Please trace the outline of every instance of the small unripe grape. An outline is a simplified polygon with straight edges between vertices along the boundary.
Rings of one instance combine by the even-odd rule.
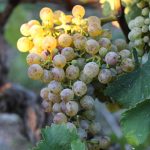
[[[53,80],[53,76],[51,71],[44,69],[43,75],[41,79],[44,83],[48,83]]]
[[[116,39],[114,43],[115,45],[116,46],[117,46],[118,51],[120,51],[127,48],[127,44],[125,40],[123,39]],[[140,29],[140,33],[141,35],[141,31]],[[135,29],[135,28],[134,27],[134,29]]]
[[[149,36],[144,36],[143,39],[144,42],[147,43],[150,41],[150,40]]]
[[[101,129],[101,126],[99,122],[92,122],[89,127],[89,132],[93,135],[95,135],[99,133]]]
[[[52,20],[53,18],[53,12],[50,8],[46,7],[42,8],[39,15],[40,15],[40,19],[43,21],[48,20]]]
[[[93,39],[88,39],[90,40],[87,40],[85,47],[86,48],[86,52],[92,55],[95,55],[99,50],[99,45],[97,41]]]
[[[66,47],[62,49],[61,53],[64,57],[65,55],[66,61],[70,61],[74,59],[75,57],[75,53],[72,47]]]
[[[143,40],[141,39],[136,39],[134,42],[134,46],[137,47],[143,47],[144,45]]]
[[[93,79],[92,78],[88,78],[90,77],[88,76],[82,71],[81,71],[79,79],[83,82],[87,84],[90,84],[88,83],[92,82]]]
[[[131,31],[135,26],[135,22],[136,21],[133,20],[129,21],[128,26]]]
[[[53,52],[53,51],[56,47],[57,46],[57,42],[55,38],[51,36],[47,36],[43,39],[42,44],[42,48],[45,50],[49,50],[47,51]]]
[[[110,82],[112,78],[112,74],[110,70],[108,69],[102,69],[99,74],[98,77],[99,82],[103,84],[106,84]]]
[[[85,11],[84,7],[83,7],[80,5],[75,5],[72,10],[72,15],[77,18],[79,18],[77,17],[81,18],[85,15]]]
[[[66,115],[60,112],[61,113],[58,113],[54,116],[53,121],[56,125],[57,124],[67,123],[67,119]]]
[[[43,26],[37,25],[33,25],[30,29],[30,34],[32,38],[41,37],[44,35],[44,31],[42,27]]]
[[[73,101],[70,101],[66,103],[66,114],[71,117],[75,116],[78,112],[79,111],[79,107],[77,102]]]
[[[42,24],[45,28],[49,28],[49,29],[54,27],[54,20],[53,19],[51,20],[44,20],[43,19]]]
[[[54,80],[52,81],[48,84],[48,87],[52,93],[57,94],[59,94],[61,92],[62,88],[62,86],[60,82]]]
[[[138,27],[142,27],[144,24],[144,17],[140,16],[139,16],[135,18],[135,26]]]
[[[63,69],[62,68],[58,68],[54,67],[56,68],[52,68],[53,79],[60,82],[64,80],[65,78],[65,73]]]
[[[74,65],[79,67],[81,71],[82,68],[83,70],[83,66],[84,67],[86,63],[85,58],[79,58],[75,60],[72,60],[71,64],[72,63]]]
[[[61,54],[58,54],[54,56],[53,61],[54,66],[59,68],[63,68],[66,64],[66,60],[65,56]]]
[[[147,25],[143,25],[142,28],[142,32],[144,33],[148,32],[149,28]]]
[[[86,130],[90,129],[89,128],[89,121],[87,120],[81,120],[80,123],[80,127]]]
[[[63,89],[60,94],[61,98],[61,100],[65,101],[66,102],[67,102],[74,99],[74,93],[71,89],[65,88],[67,89]]]
[[[96,16],[91,16],[87,18],[88,24],[88,25],[92,25],[95,24],[100,26],[101,23],[99,18]]]
[[[59,103],[55,103],[52,108],[52,110],[54,113],[58,113],[61,112],[61,107]]]
[[[148,16],[149,15],[149,11],[150,11],[148,7],[144,7],[146,8],[143,8],[141,14],[144,16]]]
[[[102,30],[101,26],[96,24],[91,24],[93,25],[89,25],[88,28],[88,32],[91,37],[96,37],[102,34]]]
[[[42,99],[47,100],[48,100],[49,88],[43,88],[42,90],[41,88],[40,95],[42,98]]]
[[[38,55],[43,59],[41,55],[42,51],[42,48],[34,46],[34,48],[33,46],[31,50],[29,50],[29,53],[34,53]]]
[[[66,72],[66,77],[71,80],[74,80],[78,78],[79,76],[79,68],[77,66],[71,65],[67,67]]]
[[[87,110],[83,113],[83,117],[84,117],[89,120],[94,120],[96,115],[95,111],[93,110]]]
[[[80,128],[77,129],[78,136],[82,139],[86,139],[87,137],[87,133],[84,129]]]
[[[29,38],[25,37],[20,37],[22,38],[18,39],[17,43],[17,47],[20,52],[27,52],[33,48],[33,44],[31,40]]]
[[[146,25],[150,25],[150,18],[146,18],[144,21],[144,22]]]
[[[105,57],[105,62],[109,65],[116,65],[118,61],[119,57],[117,53],[115,52],[108,52]]]
[[[54,10],[54,22],[56,25],[60,25],[61,23],[60,19],[63,14],[64,16],[64,12],[60,10],[56,10],[55,12]]]
[[[30,78],[34,80],[40,80],[43,75],[43,68],[38,64],[33,64],[29,66],[28,70],[28,74],[29,78]]]
[[[42,44],[44,37],[35,37],[33,40],[34,46],[42,48]]]
[[[94,109],[94,100],[91,96],[85,95],[80,101],[80,103],[83,109],[89,110]]]
[[[41,62],[41,57],[37,54],[33,53],[29,53],[31,54],[28,54],[26,60],[28,65],[29,63],[29,65],[36,64],[40,64]]]
[[[23,36],[29,36],[30,34],[29,30],[30,28],[28,24],[26,23],[24,24],[22,24],[20,28],[20,31]]]
[[[147,5],[145,1],[141,1],[137,3],[137,7],[141,9],[145,7]]]
[[[63,47],[69,47],[72,43],[72,37],[68,34],[64,34],[66,33],[62,34],[58,37],[58,44]]]
[[[90,62],[86,64],[83,70],[84,74],[88,76],[89,78],[93,78],[97,76],[99,72],[99,68],[98,64],[97,64],[94,62]]]
[[[52,102],[53,103],[59,103],[61,100],[59,95],[51,93],[52,92],[49,92],[48,97],[48,101]]]
[[[46,112],[51,112],[52,110],[52,104],[49,102],[45,100],[43,100],[41,104],[45,111]]]
[[[111,41],[107,38],[101,38],[99,41],[99,43],[101,47],[106,47],[104,48],[110,49],[111,47]]]
[[[33,25],[40,25],[40,22],[37,20],[30,20],[28,23],[30,29]]]
[[[107,55],[108,49],[104,47],[103,48],[102,46],[99,50],[99,54],[101,57],[105,57],[106,53]]]
[[[131,56],[131,52],[129,50],[125,49],[123,51],[122,49],[119,53],[119,54],[121,57],[122,58],[126,58]]]
[[[87,87],[85,83],[81,81],[77,81],[74,83],[72,88],[76,96],[84,96],[82,95],[86,94],[87,90]]]
[[[135,66],[133,60],[129,58],[126,58],[122,60],[121,66],[122,70],[126,72],[130,72],[134,70]]]

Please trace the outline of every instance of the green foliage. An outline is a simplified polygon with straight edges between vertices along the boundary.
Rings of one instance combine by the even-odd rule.
[[[150,134],[150,110],[149,112],[150,105],[150,100],[146,100],[136,105],[135,107],[128,110],[124,113],[123,114],[122,121],[121,119],[121,124],[123,132],[129,143],[136,145],[143,144],[146,140]]]
[[[137,103],[139,103],[139,102],[149,98],[150,96],[150,59],[150,54],[148,60],[148,61],[137,69],[136,70],[132,72],[119,77],[107,87],[106,91],[105,91],[108,96],[112,97],[115,101],[119,103],[125,107],[129,107],[133,106]]]
[[[43,140],[39,142],[36,148],[33,148],[33,150],[85,150],[85,144],[81,142],[81,141],[78,136],[77,133],[76,129],[71,129],[73,130],[68,129],[66,125],[52,125],[51,127],[47,127],[44,129],[42,131]]]

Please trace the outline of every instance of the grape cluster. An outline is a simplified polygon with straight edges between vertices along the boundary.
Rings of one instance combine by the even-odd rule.
[[[142,56],[145,51],[149,46],[150,48],[150,33],[149,35],[150,31],[150,4],[149,0],[139,0],[138,4],[137,2],[137,6],[140,10],[141,8],[141,12],[140,16],[138,16],[129,22],[128,27],[129,25],[130,30],[131,30],[128,36],[128,37],[130,41],[129,45],[130,45],[131,49],[133,47],[135,47],[137,51],[139,56]]]
[[[100,136],[101,128],[100,123],[95,121],[95,101],[93,95],[89,94],[91,83],[96,80],[102,84],[107,84],[116,78],[117,75],[120,75],[126,72],[130,72],[134,70],[134,60],[132,57],[132,52],[128,47],[127,43],[122,39],[118,39],[113,42],[111,40],[111,35],[110,31],[102,28],[101,25],[101,20],[95,16],[91,16],[87,18],[83,18],[85,14],[85,9],[79,5],[75,5],[72,10],[72,15],[67,15],[63,12],[59,10],[53,12],[50,8],[44,7],[40,12],[40,16],[41,22],[36,20],[32,20],[22,25],[20,29],[22,36],[18,41],[17,46],[20,52],[29,52],[26,59],[29,66],[28,71],[28,76],[34,80],[40,80],[48,85],[41,90],[40,94],[43,99],[42,105],[45,109],[46,112],[51,112],[53,115],[53,123],[56,124],[66,123],[69,129],[76,127],[79,135],[81,139],[89,141],[88,145],[90,150],[94,147],[106,149],[110,142],[109,138]]]

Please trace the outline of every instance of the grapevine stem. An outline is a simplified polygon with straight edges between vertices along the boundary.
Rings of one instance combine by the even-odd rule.
[[[115,21],[117,21],[117,17],[113,15],[113,16],[106,17],[102,18],[100,18],[101,24],[103,25],[110,22]]]

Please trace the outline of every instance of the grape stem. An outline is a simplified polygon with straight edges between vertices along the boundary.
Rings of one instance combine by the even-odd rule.
[[[102,18],[100,18],[100,20],[102,25],[103,25],[110,22],[115,21],[117,21],[117,17],[114,15],[111,16]]]

